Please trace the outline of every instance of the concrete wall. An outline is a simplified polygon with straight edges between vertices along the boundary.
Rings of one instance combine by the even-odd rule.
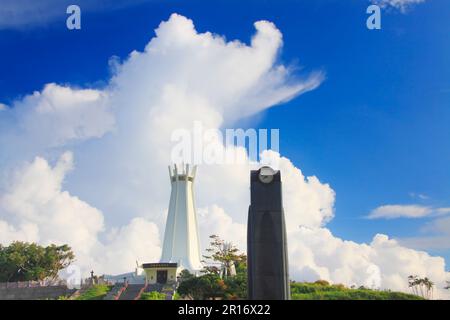
[[[41,287],[19,288],[0,288],[0,300],[37,300],[52,299],[56,299],[61,296],[68,296],[74,293],[77,289],[69,289],[65,286],[50,286],[46,287]]]

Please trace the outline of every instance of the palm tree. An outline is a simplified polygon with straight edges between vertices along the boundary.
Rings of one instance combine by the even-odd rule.
[[[416,275],[410,275],[408,278],[409,287],[410,287],[413,293],[414,294],[419,296],[420,295],[418,291],[418,284],[419,286],[418,276]]]
[[[431,280],[426,277],[422,279],[421,279],[424,286],[425,286],[426,290],[426,295],[427,299],[432,299],[433,297],[433,290],[434,284]]]
[[[428,277],[420,278],[416,275],[410,275],[408,278],[408,282],[409,286],[413,292],[413,294],[423,297],[425,299],[432,299],[433,297],[433,290],[434,284]]]

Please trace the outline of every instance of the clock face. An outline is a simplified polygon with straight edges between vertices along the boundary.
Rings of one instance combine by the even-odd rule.
[[[274,177],[274,176],[276,173],[276,171],[269,167],[265,166],[260,169],[259,178],[261,182],[267,184],[273,181]]]

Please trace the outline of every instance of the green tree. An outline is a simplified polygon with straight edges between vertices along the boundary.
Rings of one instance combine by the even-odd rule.
[[[225,290],[224,299],[232,300],[237,299],[247,299],[247,273],[246,264],[240,264],[238,269],[237,267],[237,272],[236,276],[232,277],[228,277],[228,278],[224,280]]]
[[[184,297],[196,300],[200,300],[215,299],[219,297],[223,297],[225,292],[225,286],[222,279],[216,274],[206,274],[199,277],[194,276],[190,277],[185,274],[185,278],[180,278],[180,284],[177,290],[178,294]]]
[[[223,240],[217,235],[211,235],[210,238],[211,239],[210,246],[207,250],[207,254],[203,256],[206,259],[203,261],[206,265],[203,272],[213,274],[219,274],[222,272],[225,278],[227,278],[227,274],[231,274],[231,268],[236,268],[236,264],[242,263],[246,261],[246,256],[238,251],[240,250],[232,244]]]
[[[195,277],[195,275],[191,274],[187,269],[183,269],[180,273],[179,278],[180,276],[180,282],[181,282],[191,279]]]
[[[58,278],[58,273],[72,263],[75,257],[70,247],[66,245],[57,246],[53,244],[46,247],[41,246],[34,243],[14,242],[8,246],[4,246],[0,245],[0,282],[8,282],[38,280],[43,280],[47,279],[54,280]]]
[[[225,299],[243,299],[247,298],[247,271],[246,256],[240,253],[238,249],[230,243],[226,243],[216,235],[211,235],[211,243],[204,258],[205,267],[203,271],[203,275],[196,277],[184,269],[180,274],[180,284],[176,292],[181,296],[197,300],[212,299],[220,298]],[[232,264],[236,272],[236,276],[228,276]],[[226,269],[228,269],[228,272],[220,272]]]
[[[313,283],[315,284],[325,286],[329,286],[330,284],[328,281],[324,280],[318,280]]]

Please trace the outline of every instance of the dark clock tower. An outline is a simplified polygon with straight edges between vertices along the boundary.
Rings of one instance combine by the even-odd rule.
[[[263,167],[259,170],[255,171],[251,171],[251,202],[248,215],[247,250],[248,258],[248,298],[254,300],[286,300],[290,299],[287,247],[284,213],[282,203],[282,195],[281,176],[279,171],[276,171],[269,167]]]

